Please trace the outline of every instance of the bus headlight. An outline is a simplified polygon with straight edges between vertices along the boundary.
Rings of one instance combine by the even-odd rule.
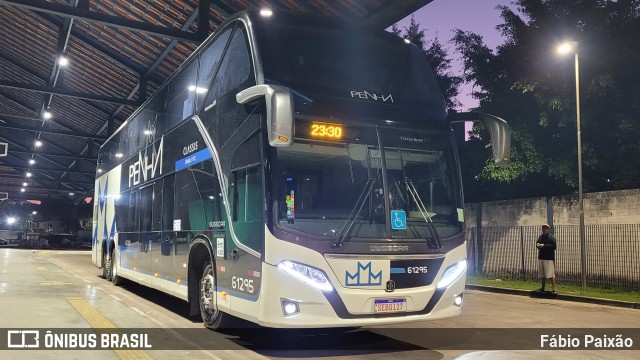
[[[287,260],[277,263],[277,268],[294,277],[322,291],[332,291],[333,287],[329,281],[325,273],[321,270],[299,263]]]
[[[464,259],[448,267],[445,271],[440,281],[438,282],[437,287],[439,289],[446,288],[462,275],[466,269],[466,259]]]

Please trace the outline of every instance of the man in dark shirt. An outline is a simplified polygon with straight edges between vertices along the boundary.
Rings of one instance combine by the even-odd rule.
[[[535,244],[538,249],[539,269],[539,275],[541,278],[542,285],[539,291],[545,291],[546,280],[550,278],[552,285],[552,290],[553,294],[556,294],[556,285],[554,264],[556,245],[556,239],[550,232],[550,227],[547,223],[542,226],[542,233]]]

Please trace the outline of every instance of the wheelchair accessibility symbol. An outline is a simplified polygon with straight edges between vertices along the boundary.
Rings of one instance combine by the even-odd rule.
[[[407,228],[406,219],[406,214],[404,210],[391,210],[391,221],[392,229],[395,230],[403,230]]]

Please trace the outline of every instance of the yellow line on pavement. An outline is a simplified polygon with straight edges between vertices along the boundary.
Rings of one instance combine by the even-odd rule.
[[[73,297],[66,298],[75,309],[89,324],[93,328],[103,328],[116,329],[118,328],[95,308],[86,302],[83,298]],[[112,349],[121,360],[152,360],[152,358],[145,352],[141,350],[132,350]]]
[[[48,271],[48,270],[47,268],[42,266],[38,266],[37,269],[39,271]]]

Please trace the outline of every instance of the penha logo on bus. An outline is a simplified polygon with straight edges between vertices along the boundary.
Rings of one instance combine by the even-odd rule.
[[[394,103],[393,98],[391,94],[387,95],[386,96],[381,94],[371,93],[365,90],[363,91],[355,91],[351,90],[350,93],[352,98],[356,97],[361,99],[378,101],[385,102],[390,101],[388,102]]]
[[[157,150],[155,144],[153,146],[153,150],[149,157],[148,151],[149,147],[144,150],[144,156],[142,151],[139,152],[138,161],[129,166],[129,187],[140,184],[141,182],[145,182],[149,179],[153,179],[156,175],[156,171],[160,176],[162,172],[163,142],[164,136],[160,141]]]

